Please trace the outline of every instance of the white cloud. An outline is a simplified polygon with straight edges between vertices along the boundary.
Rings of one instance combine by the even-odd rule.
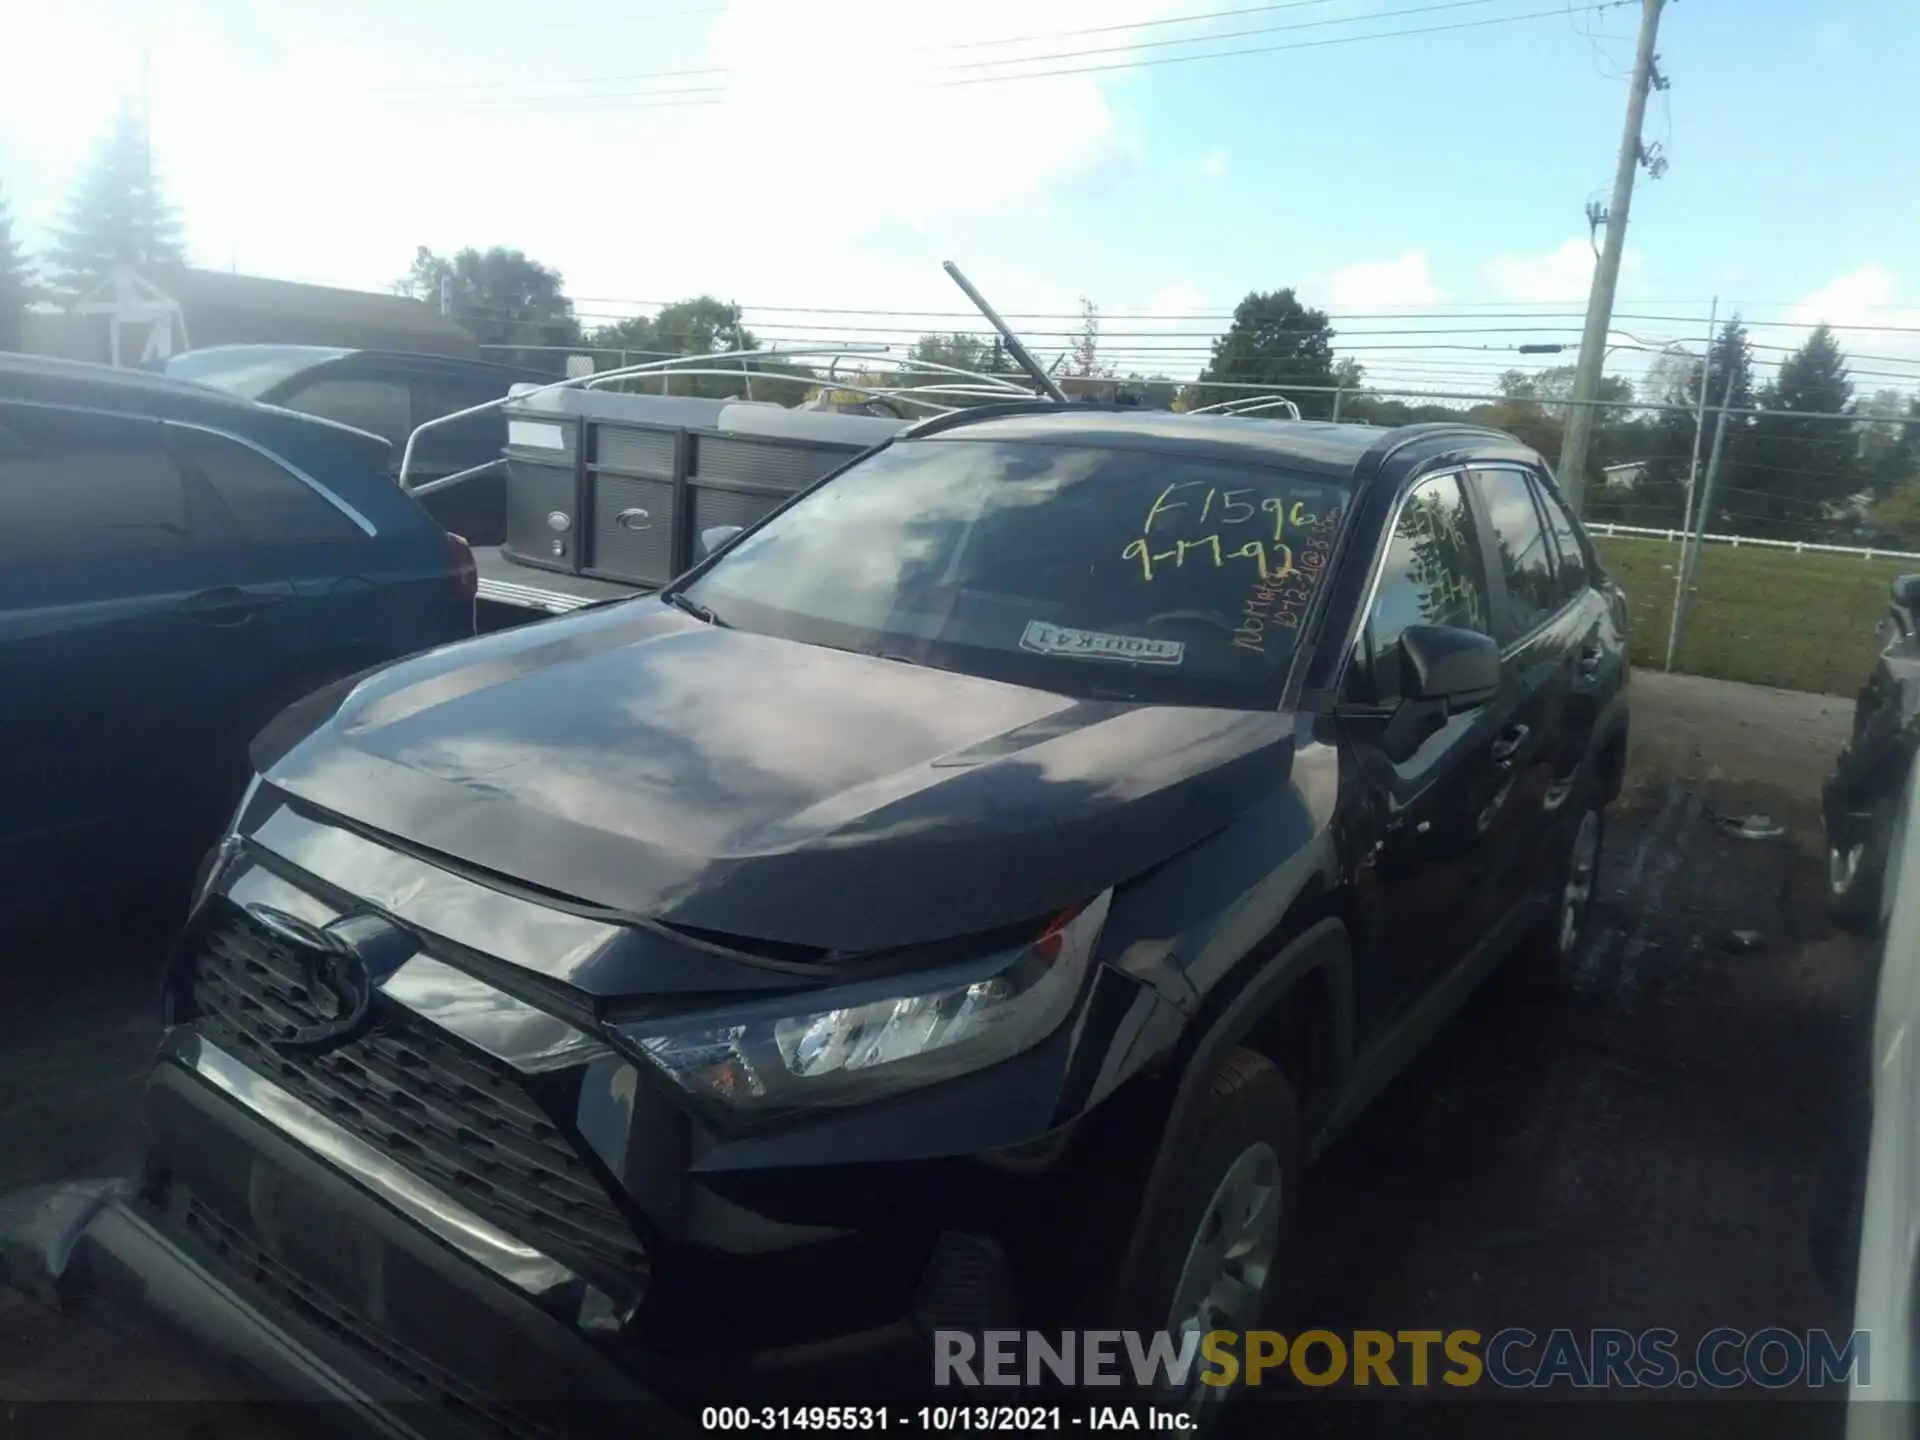
[[[1793,319],[1810,323],[1827,323],[1840,328],[1850,324],[1885,324],[1878,316],[1892,304],[1896,289],[1893,277],[1884,267],[1869,263],[1836,277],[1794,306]]]
[[[1041,15],[1028,0],[978,0],[962,8],[837,0],[829,14],[785,0],[731,0],[719,14],[609,5],[553,28],[531,10],[510,24],[449,28],[434,15],[366,0],[257,10],[221,0],[73,0],[34,17],[36,52],[89,56],[85,87],[60,66],[18,67],[0,91],[0,136],[32,136],[36,152],[20,175],[21,142],[0,139],[0,160],[26,227],[43,236],[70,177],[121,96],[136,93],[140,43],[151,48],[154,129],[164,182],[183,214],[197,264],[378,289],[403,272],[416,245],[511,244],[562,270],[583,311],[608,310],[607,299],[658,301],[710,289],[749,303],[808,299],[823,306],[964,308],[936,262],[957,257],[1004,310],[1069,310],[1085,282],[1073,256],[985,250],[979,231],[993,218],[1034,212],[1065,184],[1123,156],[1130,146],[1109,97],[1125,73],[929,89],[929,85],[990,74],[978,62],[1057,51],[1060,32],[1192,13],[1191,0],[1051,0]],[[1056,38],[1013,45],[982,43],[1039,32]]]
[[[1585,239],[1570,239],[1550,251],[1529,255],[1499,255],[1482,266],[1482,277],[1495,298],[1531,302],[1585,302],[1590,291],[1595,258],[1591,244]],[[1622,284],[1638,277],[1641,259],[1629,248],[1622,257]]]
[[[1207,153],[1201,164],[1201,174],[1209,179],[1219,179],[1225,176],[1228,168],[1228,157],[1224,149],[1216,147]]]
[[[1911,391],[1920,385],[1920,332],[1920,320],[1920,303],[1901,296],[1897,277],[1878,263],[1864,263],[1828,281],[1785,311],[1784,323],[1748,322],[1749,338],[1757,344],[1774,348],[1758,350],[1756,359],[1764,370],[1805,341],[1810,326],[1831,325],[1842,348],[1850,357],[1856,392],[1863,395],[1886,387]]]
[[[1426,251],[1417,248],[1408,250],[1392,260],[1360,263],[1341,269],[1332,276],[1327,292],[1334,309],[1351,311],[1432,305],[1442,300],[1442,292],[1431,276]]]

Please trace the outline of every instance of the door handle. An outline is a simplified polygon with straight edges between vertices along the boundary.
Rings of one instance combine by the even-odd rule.
[[[210,625],[237,625],[243,623],[258,611],[279,603],[281,597],[268,593],[250,592],[238,586],[221,586],[195,593],[182,602],[179,608],[190,619]]]
[[[1605,648],[1597,641],[1589,641],[1579,653],[1577,667],[1580,674],[1585,677],[1591,677],[1597,673],[1605,659]]]
[[[1502,735],[1491,747],[1491,758],[1503,768],[1509,767],[1514,757],[1530,733],[1529,727],[1522,725],[1515,725]]]

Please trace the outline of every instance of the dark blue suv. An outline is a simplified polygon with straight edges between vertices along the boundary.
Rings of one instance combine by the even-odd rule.
[[[387,477],[388,444],[359,431],[149,375],[17,356],[0,356],[0,919],[20,914],[27,901],[60,898],[137,877],[125,863],[139,856],[186,870],[240,794],[249,738],[293,699],[339,677],[472,634],[475,577],[466,541],[449,535]]]

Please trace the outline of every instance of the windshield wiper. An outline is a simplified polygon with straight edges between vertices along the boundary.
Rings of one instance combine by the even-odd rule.
[[[673,591],[664,593],[661,597],[665,602],[710,625],[719,628],[730,628],[714,611],[680,592]]]

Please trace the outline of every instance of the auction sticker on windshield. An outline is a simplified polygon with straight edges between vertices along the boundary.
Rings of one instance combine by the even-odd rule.
[[[1160,665],[1180,665],[1184,655],[1184,644],[1175,641],[1062,627],[1036,620],[1029,623],[1021,639],[1021,648],[1037,653]]]

